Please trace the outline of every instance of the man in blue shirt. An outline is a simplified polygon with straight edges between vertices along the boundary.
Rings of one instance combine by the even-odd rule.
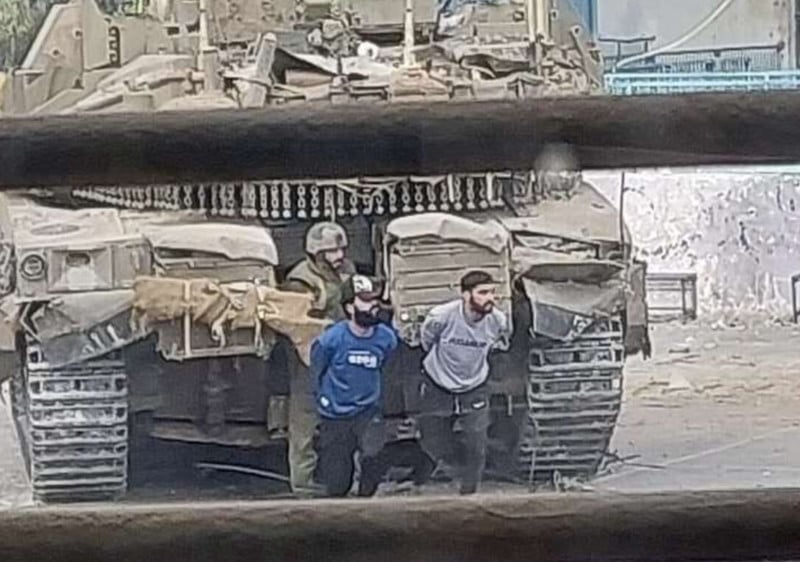
[[[346,496],[352,485],[354,473],[354,452],[361,451],[362,482],[371,480],[370,473],[373,464],[378,465],[377,454],[383,446],[380,416],[380,405],[383,367],[398,343],[397,336],[390,327],[379,322],[379,293],[372,279],[359,275],[352,275],[341,288],[341,303],[347,318],[332,325],[313,343],[311,351],[311,373],[317,385],[315,395],[321,421],[320,428],[319,459],[321,478],[330,496],[339,497]]]

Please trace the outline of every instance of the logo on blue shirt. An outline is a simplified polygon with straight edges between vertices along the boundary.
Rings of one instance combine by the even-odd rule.
[[[379,402],[381,395],[381,370],[389,355],[398,345],[397,337],[390,328],[382,324],[377,326],[369,336],[358,336],[353,333],[346,321],[341,321],[326,329],[313,344],[311,350],[311,368],[318,386],[316,390],[318,413],[327,418],[347,418],[373,407]]]
[[[368,351],[349,351],[347,355],[347,362],[351,365],[355,365],[370,369],[378,369],[379,360],[376,355]]]

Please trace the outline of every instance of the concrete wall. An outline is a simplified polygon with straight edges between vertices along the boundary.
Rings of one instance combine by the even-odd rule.
[[[729,323],[759,321],[788,320],[791,316],[790,276],[800,271],[800,173],[767,173],[742,170],[716,170],[700,172],[653,171],[626,173],[626,195],[624,213],[639,256],[648,262],[650,270],[656,272],[694,272],[698,274],[698,304],[701,320]],[[592,182],[613,202],[619,201],[620,173],[585,173],[586,179]]]
[[[715,9],[721,0],[598,0],[598,28],[600,37],[629,37],[655,35],[656,39],[653,47],[664,45],[678,38],[697,24]],[[792,64],[794,47],[793,28],[793,0],[733,0],[732,4],[707,28],[681,48],[702,48],[716,46],[722,47],[758,44],[775,44],[782,40],[787,44],[786,55],[783,65],[787,67]]]

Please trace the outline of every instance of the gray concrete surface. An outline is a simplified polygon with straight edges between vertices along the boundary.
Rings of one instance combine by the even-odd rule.
[[[652,326],[654,357],[648,361],[633,358],[626,367],[624,406],[611,448],[624,462],[611,462],[604,472],[583,489],[614,492],[789,487],[800,485],[800,329],[782,326],[729,329],[714,329],[696,324],[684,326],[674,324]],[[164,480],[134,491],[126,501],[135,502],[174,500],[266,497],[270,484],[257,479],[216,477],[180,486]],[[0,508],[29,504],[29,492],[5,397],[0,406]],[[523,487],[487,482],[484,492],[523,492]],[[455,493],[455,486],[429,485],[426,493]]]
[[[740,488],[797,486],[800,482],[800,414],[797,397],[800,392],[800,331],[792,327],[768,327],[716,330],[696,326],[656,325],[652,331],[656,355],[650,361],[632,360],[626,368],[625,395],[622,414],[612,445],[619,457],[630,460],[609,467],[608,472],[591,482],[596,489],[625,491]]]

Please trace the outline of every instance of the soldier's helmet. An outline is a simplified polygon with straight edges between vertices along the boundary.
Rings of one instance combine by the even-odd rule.
[[[305,249],[306,253],[313,256],[321,252],[340,250],[348,248],[348,240],[347,235],[343,227],[336,223],[332,222],[321,222],[313,225],[307,230],[305,241]]]

